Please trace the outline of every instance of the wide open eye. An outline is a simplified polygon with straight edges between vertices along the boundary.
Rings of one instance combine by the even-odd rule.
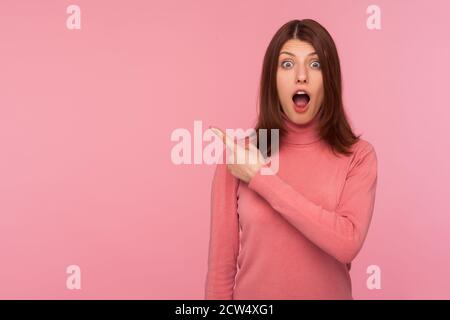
[[[321,66],[321,65],[319,61],[315,61],[311,63],[311,65],[315,64],[317,65],[313,68],[319,69]]]
[[[288,63],[292,65],[292,62],[290,61],[283,61],[281,65],[282,65],[283,68],[286,68],[286,63]]]

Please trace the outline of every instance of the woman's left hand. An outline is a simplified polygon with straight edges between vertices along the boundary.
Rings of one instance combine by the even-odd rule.
[[[244,146],[237,144],[228,136],[221,130],[214,127],[209,127],[223,142],[232,152],[233,157],[234,161],[232,162],[227,161],[227,167],[231,174],[247,183],[248,183],[259,170],[263,165],[267,163],[259,149],[252,143],[246,139]],[[240,161],[238,159],[244,159]]]

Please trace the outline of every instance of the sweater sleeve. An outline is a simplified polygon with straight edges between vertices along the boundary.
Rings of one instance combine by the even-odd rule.
[[[371,144],[367,145],[361,152],[356,152],[347,172],[346,179],[338,205],[334,211],[324,209],[320,203],[314,203],[298,192],[276,174],[262,175],[260,169],[250,181],[248,187],[258,193],[284,218],[311,241],[327,253],[342,263],[350,264],[360,250],[367,234],[373,211],[376,192],[377,178],[377,156]]]
[[[235,277],[237,270],[237,259],[239,251],[239,228],[237,208],[237,189],[239,181],[227,170],[227,165],[218,163],[215,172],[212,183],[211,194],[211,209],[210,232],[208,267],[205,290],[205,299],[210,300],[232,300],[235,281]]]

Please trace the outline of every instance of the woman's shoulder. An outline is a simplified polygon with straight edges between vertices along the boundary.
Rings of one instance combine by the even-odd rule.
[[[370,142],[367,140],[362,138],[358,138],[358,140],[351,146],[351,150],[354,154],[354,156],[366,154],[371,152],[376,153],[375,150],[374,145]]]
[[[351,146],[352,153],[351,158],[350,169],[357,166],[366,165],[370,166],[377,167],[377,156],[374,145],[366,139],[360,138]]]

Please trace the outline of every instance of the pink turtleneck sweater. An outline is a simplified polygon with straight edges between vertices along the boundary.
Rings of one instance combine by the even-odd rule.
[[[283,113],[283,119],[288,129],[288,135],[280,142],[278,171],[272,175],[262,175],[261,170],[247,183],[233,176],[227,169],[227,164],[217,164],[212,184],[211,197],[211,224],[208,265],[205,289],[205,299],[353,299],[350,272],[351,262],[359,252],[366,237],[373,212],[377,181],[377,158],[373,145],[362,139],[352,146],[353,155],[336,157],[328,148],[324,140],[320,139],[317,128],[318,118],[305,125],[299,125],[291,121]]]

